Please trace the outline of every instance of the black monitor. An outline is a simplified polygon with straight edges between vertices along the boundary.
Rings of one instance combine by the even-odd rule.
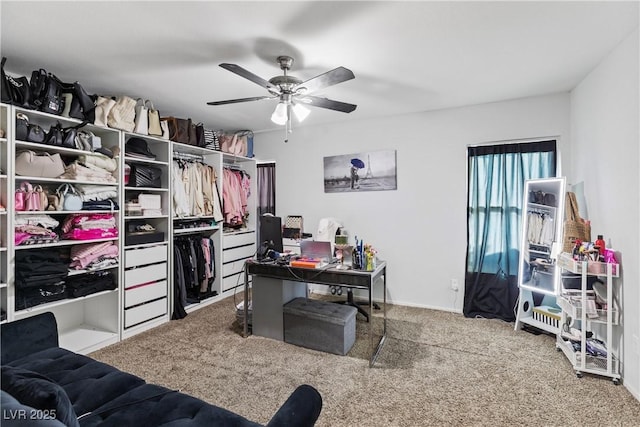
[[[266,241],[271,245],[276,252],[282,253],[283,251],[282,222],[280,217],[267,215],[259,216],[260,223],[259,230],[259,237],[260,241],[259,244],[261,245]]]

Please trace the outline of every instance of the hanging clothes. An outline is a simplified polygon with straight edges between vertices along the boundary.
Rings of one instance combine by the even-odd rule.
[[[249,215],[247,201],[250,195],[251,177],[243,170],[228,168],[223,168],[223,199],[224,221],[225,226],[236,228],[245,226]]]

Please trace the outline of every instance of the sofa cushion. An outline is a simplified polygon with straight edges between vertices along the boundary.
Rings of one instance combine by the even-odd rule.
[[[123,372],[111,366],[88,357],[60,348],[49,348],[11,362],[11,365],[21,367],[45,375],[63,388],[72,403],[76,414],[80,415],[91,411],[111,401],[121,395],[145,383],[143,379],[128,373]]]
[[[1,388],[23,404],[31,407],[38,411],[30,411],[30,415],[34,415],[35,418],[46,419],[57,419],[69,427],[75,427],[79,426],[76,414],[69,398],[63,388],[44,375],[23,368],[6,365],[1,366]]]
[[[88,414],[78,414],[82,427],[118,427],[130,424],[132,420],[144,420],[144,425],[153,426],[169,426],[173,427],[184,426],[194,426],[257,427],[261,424],[254,423],[239,415],[196,398],[161,386],[150,384],[144,384],[128,392]]]

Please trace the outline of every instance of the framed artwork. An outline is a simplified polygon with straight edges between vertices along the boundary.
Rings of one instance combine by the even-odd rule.
[[[397,179],[396,150],[381,150],[343,155],[324,157],[324,193],[397,190]]]

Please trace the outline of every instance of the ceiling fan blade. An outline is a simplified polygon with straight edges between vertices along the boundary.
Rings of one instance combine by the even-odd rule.
[[[253,97],[236,99],[225,100],[221,101],[217,101],[207,102],[207,105],[223,105],[228,104],[245,102],[261,100],[266,99],[274,99],[278,97],[276,96],[261,96],[257,97]]]
[[[268,81],[235,64],[223,63],[218,65],[219,66],[238,75],[247,79],[275,93],[280,93],[280,89]]]
[[[325,108],[342,112],[346,113],[350,113],[356,109],[357,105],[346,103],[325,98],[307,95],[296,99],[305,104],[317,107]]]
[[[344,67],[339,67],[319,75],[299,84],[296,89],[305,89],[300,93],[306,94],[349,80],[355,78],[354,72]]]

